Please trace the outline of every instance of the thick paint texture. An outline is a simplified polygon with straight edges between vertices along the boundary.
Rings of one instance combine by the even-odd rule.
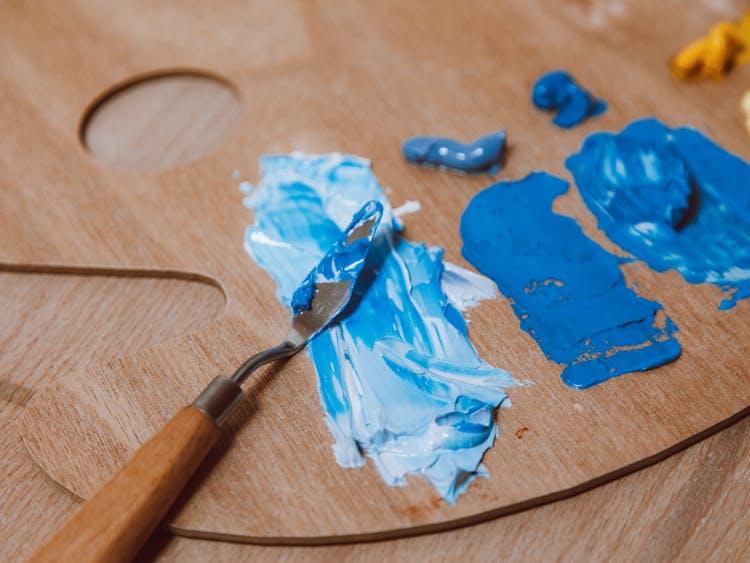
[[[728,295],[719,308],[730,309],[739,300],[750,296],[750,164],[726,151],[694,129],[686,128],[671,129],[653,118],[633,122],[619,134],[600,133],[589,136],[578,154],[569,157],[566,163],[587,206],[597,216],[600,228],[606,232],[610,239],[657,271],[676,270],[690,283],[710,283],[718,286]]]
[[[750,59],[750,11],[747,11],[739,21],[723,21],[713,26],[707,35],[694,41],[679,51],[671,61],[671,66],[675,75],[681,78],[690,78],[697,77],[713,79],[720,79],[737,65],[747,63]]]
[[[347,297],[341,300],[342,306],[346,305],[350,300],[359,277],[365,266],[367,256],[383,211],[382,205],[376,201],[369,201],[355,214],[349,225],[343,230],[342,234],[300,284],[293,295],[290,306],[295,317],[311,309],[313,298],[321,284],[348,284]]]
[[[510,299],[523,329],[535,339],[548,358],[566,365],[561,375],[564,382],[573,388],[586,388],[620,374],[652,368],[674,360],[680,353],[680,345],[671,335],[677,329],[668,318],[657,323],[656,315],[662,307],[657,303],[640,297],[628,287],[618,265],[618,258],[608,253],[587,237],[573,219],[553,213],[551,207],[554,199],[567,191],[567,182],[545,173],[534,173],[519,181],[498,183],[473,197],[462,217],[463,255],[480,271],[495,281],[501,293]]]
[[[366,160],[344,155],[307,156],[294,155],[262,157],[262,181],[245,203],[255,210],[255,224],[248,228],[245,244],[252,256],[276,281],[279,300],[288,305],[298,285],[333,244],[355,211],[371,199],[383,206],[383,215],[353,298],[355,307],[337,324],[324,330],[307,346],[318,376],[320,394],[329,426],[335,438],[334,451],[338,462],[345,467],[362,466],[365,453],[373,460],[384,480],[391,485],[405,485],[408,473],[426,477],[451,504],[477,475],[487,475],[480,458],[493,443],[496,431],[492,410],[507,399],[502,388],[516,384],[509,374],[481,360],[468,338],[466,322],[454,303],[466,301],[472,276],[461,276],[461,268],[452,268],[447,290],[457,290],[461,295],[446,295],[440,281],[443,272],[442,249],[408,242],[399,235],[399,225]]]
[[[607,106],[604,101],[596,98],[583,88],[579,86],[570,74],[564,71],[558,70],[547,73],[540,77],[535,84],[532,91],[532,100],[536,107],[545,110],[553,110],[557,112],[552,122],[562,128],[571,128],[581,123],[586,119],[600,114],[606,111]]]
[[[412,163],[452,170],[461,173],[483,173],[495,174],[500,170],[501,162],[503,155],[507,136],[505,131],[501,130],[478,138],[470,143],[464,143],[445,137],[435,137],[423,136],[410,138],[402,144],[402,151],[405,158]]]

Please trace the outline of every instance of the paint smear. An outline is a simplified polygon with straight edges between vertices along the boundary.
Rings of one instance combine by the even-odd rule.
[[[750,58],[750,11],[747,11],[741,19],[735,22],[731,21],[723,21],[713,26],[707,35],[696,40],[679,51],[671,61],[671,67],[674,74],[680,78],[700,78],[719,79],[732,70],[735,66],[748,62]]]
[[[696,130],[689,128],[671,129],[654,118],[633,122],[619,134],[599,133],[588,137],[579,153],[569,157],[566,163],[587,206],[597,216],[600,228],[606,232],[610,239],[657,271],[676,270],[690,283],[711,283],[721,288],[727,295],[718,308],[731,309],[738,300],[750,297],[750,164],[726,151]]]
[[[564,180],[539,171],[519,181],[501,182],[477,194],[469,204],[461,219],[463,254],[478,270],[494,280],[501,293],[510,299],[522,328],[534,338],[547,357],[566,366],[562,373],[563,382],[574,388],[586,388],[623,373],[646,370],[670,362],[680,355],[680,345],[672,336],[676,326],[663,314],[657,319],[661,306],[657,303],[640,297],[628,287],[620,270],[618,258],[608,253],[586,236],[574,219],[553,213],[551,208],[554,199],[568,190]]]
[[[532,101],[538,109],[557,111],[552,123],[562,128],[570,128],[579,124],[588,118],[606,112],[607,105],[604,101],[596,98],[578,84],[568,72],[557,70],[548,73],[540,77],[535,84],[532,91]]]
[[[495,438],[494,408],[508,400],[502,388],[517,384],[509,374],[481,360],[467,336],[466,322],[455,304],[471,301],[465,294],[476,280],[451,267],[450,296],[441,287],[443,249],[408,242],[398,234],[399,223],[365,159],[342,155],[307,156],[296,153],[288,156],[268,156],[261,159],[262,181],[244,203],[255,210],[255,223],[247,229],[245,244],[252,257],[276,280],[278,299],[287,306],[297,286],[339,236],[354,212],[370,199],[383,205],[383,215],[362,276],[372,275],[354,297],[356,307],[341,322],[321,332],[308,346],[318,377],[319,390],[329,427],[335,439],[334,453],[339,464],[346,467],[363,466],[367,453],[388,485],[405,485],[408,473],[425,476],[450,504],[479,475],[488,475],[480,460]],[[479,284],[477,292],[487,291]]]
[[[404,157],[410,162],[417,164],[445,169],[460,173],[481,173],[496,174],[500,169],[507,136],[505,130],[501,130],[481,137],[470,143],[463,143],[447,137],[434,137],[424,136],[411,138],[403,143],[402,150]]]

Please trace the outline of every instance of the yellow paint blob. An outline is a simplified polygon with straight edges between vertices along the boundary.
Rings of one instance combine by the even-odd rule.
[[[735,66],[750,60],[750,10],[737,22],[728,21],[721,22],[712,27],[708,34],[684,47],[671,61],[672,70],[679,78],[686,78],[697,77],[715,79],[721,78]]]

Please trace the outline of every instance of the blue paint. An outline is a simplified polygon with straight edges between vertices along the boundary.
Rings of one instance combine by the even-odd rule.
[[[573,175],[586,205],[597,216],[600,228],[606,232],[610,239],[657,271],[676,270],[690,283],[709,283],[718,285],[727,295],[718,308],[730,309],[740,300],[750,296],[750,165],[720,147],[694,129],[684,128],[671,129],[654,118],[635,121],[618,134],[600,133],[588,136],[580,152],[570,157],[566,164]]]
[[[554,199],[567,191],[567,182],[545,173],[534,173],[519,181],[499,183],[477,194],[469,204],[462,217],[463,255],[480,271],[495,281],[501,293],[512,300],[512,305],[523,329],[535,339],[548,358],[566,365],[562,373],[563,382],[574,388],[586,388],[623,373],[645,370],[674,360],[680,353],[680,345],[671,335],[677,329],[668,318],[662,326],[657,326],[656,314],[661,308],[660,304],[640,297],[628,287],[618,265],[618,258],[608,253],[587,237],[573,219],[553,213],[551,207]]]
[[[463,315],[453,303],[465,301],[471,276],[460,282],[461,269],[452,267],[449,288],[460,288],[462,295],[447,295],[441,285],[443,250],[405,241],[398,233],[398,223],[366,160],[344,155],[307,156],[294,154],[261,158],[262,181],[245,203],[255,210],[255,224],[247,229],[245,245],[256,261],[276,280],[278,298],[288,305],[296,288],[339,236],[354,212],[371,199],[383,205],[383,215],[361,276],[369,276],[354,295],[356,307],[337,324],[326,329],[307,345],[318,376],[319,390],[329,427],[335,439],[334,452],[340,465],[350,467],[363,465],[365,453],[371,458],[385,481],[391,485],[406,485],[406,474],[424,475],[450,504],[478,476],[487,474],[480,460],[495,438],[494,408],[507,401],[503,388],[516,384],[510,375],[481,359],[469,340]]]
[[[311,309],[311,302],[319,284],[330,283],[350,282],[348,302],[351,298],[356,282],[365,266],[366,258],[372,243],[375,232],[382,216],[383,208],[378,201],[370,201],[365,204],[354,216],[349,224],[316,266],[300,284],[293,294],[290,306],[295,316]],[[368,221],[372,221],[366,236],[361,236],[349,242],[349,237],[367,225]]]
[[[606,111],[607,105],[604,101],[596,98],[576,83],[572,76],[563,70],[556,70],[541,76],[534,85],[532,93],[532,100],[536,107],[545,110],[556,110],[557,113],[552,122],[562,128],[570,128],[577,125],[586,119],[600,114]]]
[[[481,137],[470,143],[464,143],[445,137],[413,137],[404,142],[402,148],[404,158],[413,163],[447,169],[461,173],[485,173],[494,174],[499,171],[507,136],[505,131],[501,130]]]

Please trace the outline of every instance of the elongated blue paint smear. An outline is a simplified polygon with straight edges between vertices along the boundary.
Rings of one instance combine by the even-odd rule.
[[[507,137],[506,132],[502,130],[481,137],[470,143],[463,143],[447,137],[436,137],[424,136],[411,138],[404,142],[402,148],[403,155],[408,161],[418,164],[447,169],[461,173],[483,173],[494,174],[499,171]]]
[[[598,218],[599,226],[616,243],[658,271],[677,270],[689,283],[714,283],[729,295],[718,307],[725,310],[734,307],[737,301],[750,296],[750,164],[726,151],[696,130],[689,128],[671,129],[654,118],[635,121],[618,134],[600,133],[588,136],[580,152],[568,158],[566,165],[573,175],[585,203]]]
[[[469,204],[462,217],[463,255],[480,271],[495,281],[501,293],[510,298],[521,325],[537,342],[548,358],[567,365],[562,372],[562,380],[571,387],[586,388],[623,373],[645,370],[674,360],[680,353],[680,345],[671,335],[677,329],[667,317],[662,326],[657,326],[656,314],[662,308],[658,303],[640,297],[627,286],[618,265],[618,258],[608,253],[587,237],[573,219],[553,213],[551,207],[554,199],[567,191],[567,182],[545,173],[534,173],[519,181],[499,183],[477,194]]]
[[[552,122],[562,128],[570,128],[579,124],[586,119],[600,114],[606,111],[607,105],[604,101],[596,98],[583,88],[577,84],[571,75],[564,71],[558,70],[547,73],[540,77],[535,84],[532,91],[532,100],[536,107],[545,110],[557,110]]]
[[[406,474],[420,474],[427,478],[450,504],[479,475],[487,475],[480,458],[493,443],[496,431],[492,410],[507,399],[503,389],[516,383],[509,374],[481,360],[468,338],[466,324],[459,310],[451,303],[466,302],[467,284],[473,283],[471,275],[459,284],[460,269],[452,267],[449,288],[460,288],[462,295],[450,297],[441,287],[442,249],[408,242],[399,235],[399,222],[393,218],[392,211],[366,160],[342,155],[308,156],[294,154],[261,158],[262,182],[245,203],[255,210],[255,224],[247,229],[245,244],[255,261],[275,279],[280,302],[289,305],[295,289],[341,234],[353,214],[365,201],[374,200],[383,205],[383,216],[372,245],[360,294],[354,296],[356,307],[337,324],[321,332],[308,346],[318,377],[320,394],[329,426],[335,438],[334,451],[338,462],[345,467],[362,466],[365,453],[374,461],[384,480],[391,485],[405,485]]]

